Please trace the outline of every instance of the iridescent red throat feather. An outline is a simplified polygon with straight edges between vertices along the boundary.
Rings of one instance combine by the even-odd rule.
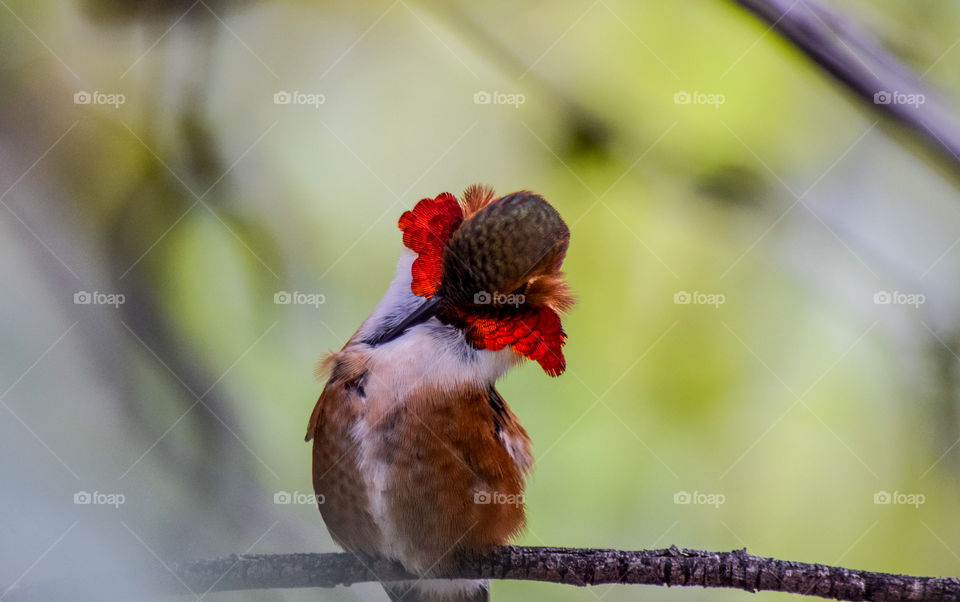
[[[557,376],[565,370],[565,361],[562,349],[566,341],[558,311],[566,310],[572,302],[565,285],[555,273],[542,278],[538,288],[550,290],[553,294],[536,294],[527,297],[532,302],[496,311],[476,311],[467,307],[446,306],[440,317],[464,325],[465,335],[472,345],[480,349],[499,350],[509,346],[517,353],[538,362],[548,375]],[[415,295],[431,299],[436,293],[442,283],[444,251],[449,240],[465,221],[493,200],[493,191],[480,187],[471,187],[465,194],[462,203],[451,193],[442,193],[435,198],[421,199],[412,210],[403,213],[398,224],[403,233],[403,244],[418,254],[413,264],[411,290]]]

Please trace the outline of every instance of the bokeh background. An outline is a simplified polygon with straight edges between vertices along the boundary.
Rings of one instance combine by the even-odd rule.
[[[960,399],[960,250],[957,181],[876,111],[852,98],[762,24],[729,1],[425,2],[2,0],[0,4],[0,434],[0,584],[30,583],[88,569],[125,570],[229,554],[336,550],[307,494],[311,491],[306,421],[322,385],[312,375],[316,360],[344,343],[384,292],[402,244],[395,220],[418,199],[483,181],[503,192],[532,188],[552,202],[571,225],[572,242],[565,266],[579,303],[566,319],[568,371],[553,380],[532,364],[510,373],[499,388],[531,434],[537,461],[527,495],[529,526],[519,544],[637,548],[677,545],[924,575],[956,575],[960,562]],[[848,1],[828,3],[875,35],[951,103],[960,100],[960,8],[953,2]],[[496,582],[494,600],[746,600],[744,592]],[[210,594],[210,600],[385,600],[378,586],[367,584],[342,589]],[[275,303],[282,291],[316,303]],[[286,491],[294,503],[274,503]]]

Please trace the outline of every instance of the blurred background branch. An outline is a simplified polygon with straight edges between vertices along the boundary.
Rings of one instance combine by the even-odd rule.
[[[766,22],[799,50],[846,87],[861,100],[905,126],[942,160],[950,164],[956,175],[960,175],[960,127],[957,120],[957,108],[949,104],[923,80],[923,76],[906,66],[872,37],[853,22],[815,0],[734,0]],[[922,99],[919,105],[897,99]]]

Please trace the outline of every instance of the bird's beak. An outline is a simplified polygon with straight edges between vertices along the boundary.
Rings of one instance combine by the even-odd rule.
[[[424,322],[437,315],[442,305],[442,300],[438,295],[434,295],[395,325],[384,331],[375,337],[366,341],[370,345],[374,346],[386,343],[400,336],[408,329]]]

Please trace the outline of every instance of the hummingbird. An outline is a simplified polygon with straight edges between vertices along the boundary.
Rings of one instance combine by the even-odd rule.
[[[522,361],[533,360],[551,377],[565,370],[563,347],[567,339],[559,316],[573,305],[573,297],[561,271],[571,232],[555,208],[539,195],[525,190],[497,198],[490,187],[472,185],[459,199],[449,192],[421,200],[398,219],[404,247],[395,276],[382,300],[340,351],[327,355],[318,366],[319,375],[329,377],[309,420],[306,441],[313,440],[312,477],[321,515],[333,540],[351,553],[397,560],[418,580],[381,583],[393,602],[477,602],[489,600],[489,583],[482,580],[433,579],[462,552],[483,552],[510,542],[525,525],[524,485],[533,462],[528,434],[495,387],[497,380]]]

